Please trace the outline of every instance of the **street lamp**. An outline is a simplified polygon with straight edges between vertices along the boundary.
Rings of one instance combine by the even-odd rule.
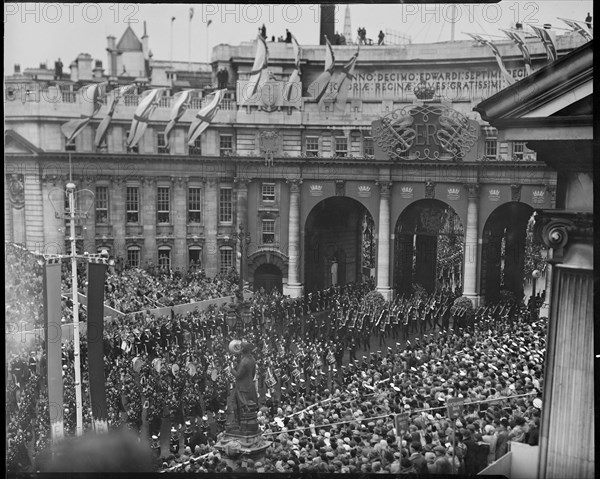
[[[534,269],[531,274],[533,279],[532,290],[532,319],[536,320],[537,318],[537,309],[536,288],[536,283],[538,278],[540,278],[541,274],[540,270]]]
[[[240,303],[243,301],[244,273],[244,267],[245,259],[246,247],[250,242],[250,235],[248,231],[245,231],[243,224],[239,224],[239,231],[236,235],[239,243],[240,249],[240,260],[239,283],[239,288],[237,296]]]

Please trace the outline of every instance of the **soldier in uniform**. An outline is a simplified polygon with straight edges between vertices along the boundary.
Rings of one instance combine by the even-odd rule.
[[[156,461],[160,460],[161,454],[161,445],[160,447],[159,439],[157,435],[153,435],[151,444],[152,456]]]
[[[185,422],[185,428],[183,433],[184,435],[184,447],[191,447],[191,442],[194,431],[191,424],[191,420],[190,422],[189,420]]]
[[[173,426],[171,429],[170,448],[170,452],[174,454],[177,454],[179,450],[180,446],[180,438],[178,432],[178,430]]]

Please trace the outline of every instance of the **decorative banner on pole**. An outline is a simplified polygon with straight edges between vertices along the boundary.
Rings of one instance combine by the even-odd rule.
[[[502,58],[498,49],[491,41],[485,39],[479,35],[476,34],[466,33],[481,44],[489,47],[492,52],[503,75],[503,76],[509,85],[515,84],[515,80],[512,76],[508,71],[505,66],[503,62]]]
[[[338,81],[337,90],[335,96],[335,102],[334,107],[337,112],[342,113],[344,112],[347,99],[351,86],[351,81],[355,79],[354,72],[359,53],[360,47],[358,47],[356,52],[353,56],[343,67]]]
[[[579,34],[587,41],[591,41],[593,38],[592,34],[586,29],[576,21],[562,18],[558,18]]]
[[[196,115],[190,126],[188,133],[188,145],[193,146],[195,141],[211,123],[218,111],[224,95],[225,89],[215,91],[213,99],[210,104],[200,110]]]
[[[61,131],[66,138],[68,143],[73,141],[79,135],[94,116],[98,113],[102,106],[102,98],[105,97],[107,82],[97,84],[87,85],[80,89],[82,110],[81,117],[77,119],[70,120],[61,126]]]
[[[61,321],[61,263],[45,264],[43,280],[44,286],[44,326],[47,360],[48,399],[50,420],[50,433],[52,441],[61,440],[64,436],[63,410],[64,412],[63,399],[62,354],[61,347],[62,340]]]
[[[104,318],[103,313],[106,265],[102,263],[88,263],[88,325],[87,329],[88,349],[88,361],[90,397],[94,430],[98,433],[108,433],[108,420],[104,366],[103,329]]]
[[[316,102],[320,104],[326,94],[333,73],[335,69],[335,57],[330,42],[325,35],[326,44],[325,59],[324,71],[308,88],[308,92],[314,97]]]
[[[523,57],[524,62],[527,75],[530,75],[532,71],[530,52],[525,41],[525,37],[522,31],[510,30],[502,30],[517,46],[521,52]]]
[[[165,143],[165,148],[168,149],[170,144],[169,137],[171,131],[179,120],[183,115],[187,109],[189,104],[189,98],[191,94],[194,90],[186,90],[176,94],[173,98],[174,102],[170,115],[170,119],[166,126],[164,131]],[[194,9],[189,9],[192,11]]]
[[[292,92],[294,85],[299,85],[301,90],[300,77],[301,76],[300,69],[301,53],[302,51],[300,46],[294,35],[292,35],[292,45],[294,53],[295,63],[294,69],[292,73],[289,78],[288,82],[284,85],[283,97],[286,101],[290,101],[292,98]],[[301,96],[301,91],[296,91],[294,96]]]
[[[250,98],[256,94],[262,84],[268,79],[268,75],[265,74],[268,66],[268,49],[264,38],[259,34],[257,37],[257,47],[253,67],[250,73],[250,79],[239,99],[240,106],[243,106]]]
[[[557,48],[555,36],[553,32],[545,28],[533,25],[529,25],[542,42],[546,50],[547,58],[550,62],[556,61],[558,57],[557,52]]]
[[[134,85],[128,85],[119,88],[116,92],[113,98],[111,105],[107,114],[102,120],[97,128],[94,142],[97,149],[101,145],[104,140],[113,116],[117,105],[122,97],[130,92],[134,87]]]
[[[165,89],[163,88],[156,88],[142,93],[142,98],[137,108],[131,124],[130,131],[127,141],[127,147],[131,148],[136,146],[146,131],[150,117],[158,105],[158,101]]]

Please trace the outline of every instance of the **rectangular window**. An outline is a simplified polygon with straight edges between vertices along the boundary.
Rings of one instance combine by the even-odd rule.
[[[166,148],[166,140],[164,132],[157,132],[157,150],[159,154],[164,154],[169,152],[168,148]]]
[[[219,147],[220,155],[223,156],[233,153],[233,135],[229,134],[220,134]]]
[[[513,142],[513,160],[516,161],[522,161],[524,158],[525,147],[525,143],[523,142]]]
[[[128,147],[127,144],[127,140],[129,136],[130,131],[128,129],[125,133],[124,139],[124,143],[126,148],[126,151],[129,153],[138,153],[139,151],[139,146],[137,145],[133,147]]]
[[[232,192],[232,187],[225,187],[220,189],[219,206],[219,221],[222,223],[233,223],[233,215]]]
[[[275,184],[273,183],[263,183],[262,186],[262,201],[265,202],[274,202],[275,200]]]
[[[348,151],[348,142],[346,137],[342,136],[340,137],[336,137],[335,140],[335,152],[336,156],[341,157],[347,157]]]
[[[68,151],[76,151],[76,146],[75,139],[71,140],[72,141],[67,141],[67,139],[65,139],[65,150]]]
[[[188,223],[201,223],[201,188],[197,187],[190,187],[188,190]]]
[[[318,137],[306,137],[306,156],[309,157],[318,157],[319,153],[319,141]]]
[[[158,223],[170,223],[170,188],[166,187],[158,187],[157,196],[157,219]]]
[[[170,269],[171,265],[171,253],[170,249],[163,248],[158,250],[158,260],[159,268]]]
[[[127,223],[139,223],[139,187],[127,187],[126,196],[126,205],[127,219]]]
[[[497,157],[497,139],[486,139],[485,142],[485,157],[488,159],[496,159]]]
[[[201,151],[202,153],[201,146],[201,136],[197,138],[196,139],[193,145],[189,147],[189,154],[192,155],[197,156],[201,156]]]
[[[275,220],[269,219],[262,219],[262,244],[271,244],[275,242]]]
[[[220,273],[227,273],[232,269],[233,265],[233,249],[230,247],[222,247],[220,250],[220,260],[219,269]]]
[[[140,265],[140,249],[138,248],[131,248],[127,250],[127,265],[130,267],[134,268],[138,268]]]
[[[370,158],[374,157],[374,150],[373,141],[372,137],[366,137],[364,138],[363,147],[363,155],[368,158]]]
[[[104,186],[96,186],[95,203],[95,207],[96,223],[108,223],[108,212],[109,208],[108,197],[108,187]]]

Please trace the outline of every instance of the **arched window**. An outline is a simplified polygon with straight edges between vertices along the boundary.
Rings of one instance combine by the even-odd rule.
[[[160,268],[171,269],[171,251],[170,247],[166,246],[161,246],[158,250],[158,263]]]

